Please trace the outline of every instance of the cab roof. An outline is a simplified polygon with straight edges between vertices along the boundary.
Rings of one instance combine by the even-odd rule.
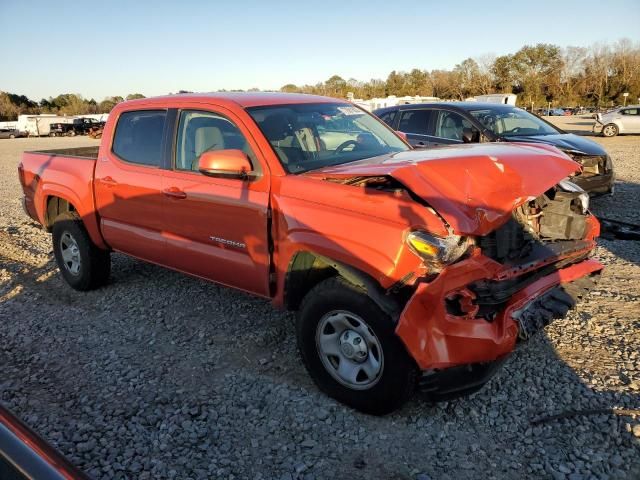
[[[214,92],[210,93],[191,93],[170,95],[146,98],[127,101],[121,103],[127,106],[137,104],[152,105],[154,104],[167,106],[187,101],[194,102],[225,104],[233,103],[243,108],[251,107],[311,103],[349,103],[345,100],[334,98],[314,95],[290,93],[272,92]]]

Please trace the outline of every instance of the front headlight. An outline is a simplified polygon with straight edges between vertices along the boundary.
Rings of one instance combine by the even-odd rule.
[[[423,231],[412,231],[407,236],[407,242],[412,251],[423,259],[425,264],[433,271],[440,271],[447,265],[459,259],[467,250],[472,243],[471,238],[454,235],[450,235],[446,237],[437,237]]]
[[[567,192],[580,192],[579,198],[581,205],[583,214],[586,214],[588,210],[590,198],[588,193],[584,191],[581,187],[574,183],[566,179],[564,179],[557,184],[563,190]]]

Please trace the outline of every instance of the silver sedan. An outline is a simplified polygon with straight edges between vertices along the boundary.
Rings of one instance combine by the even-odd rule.
[[[593,128],[594,132],[599,130],[605,137],[612,137],[621,134],[636,134],[640,133],[640,105],[629,105],[631,106],[621,107],[602,114],[598,113],[595,118],[596,122]]]

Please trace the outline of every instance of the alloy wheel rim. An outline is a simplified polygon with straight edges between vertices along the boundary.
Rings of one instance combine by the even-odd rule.
[[[64,266],[72,275],[78,275],[81,267],[81,260],[79,248],[77,243],[73,236],[67,232],[64,232],[60,240],[60,250]]]
[[[373,331],[362,318],[348,311],[339,310],[327,313],[319,321],[316,333],[316,344],[319,356],[327,372],[339,383],[351,389],[362,390],[370,388],[376,384],[381,377],[384,366],[383,352],[379,340]]]

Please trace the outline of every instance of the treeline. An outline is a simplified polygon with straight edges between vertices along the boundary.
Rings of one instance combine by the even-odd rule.
[[[49,113],[63,115],[78,115],[102,113],[108,113],[116,104],[125,100],[129,100],[139,98],[146,98],[140,93],[130,94],[125,97],[117,96],[105,98],[100,103],[93,99],[88,100],[77,94],[61,94],[54,98],[43,99],[38,102],[36,102],[23,95],[18,95],[5,92],[0,92],[0,120],[15,120],[19,114],[32,114]]]
[[[346,80],[336,74],[321,84],[299,86],[290,83],[282,87],[280,91],[308,93],[338,97],[345,97],[349,91],[357,98],[367,99],[376,97],[416,95],[462,100],[471,96],[494,93],[518,93],[518,105],[544,105],[551,101],[557,105],[575,106],[580,105],[606,106],[623,102],[623,93],[629,92],[629,102],[635,103],[640,96],[640,45],[625,39],[609,45],[596,45],[589,48],[577,47],[561,47],[549,44],[525,46],[515,53],[496,57],[487,55],[477,59],[469,58],[456,65],[452,70],[426,70],[414,69],[408,72],[392,71],[385,80],[373,79],[365,82],[354,79]]]

